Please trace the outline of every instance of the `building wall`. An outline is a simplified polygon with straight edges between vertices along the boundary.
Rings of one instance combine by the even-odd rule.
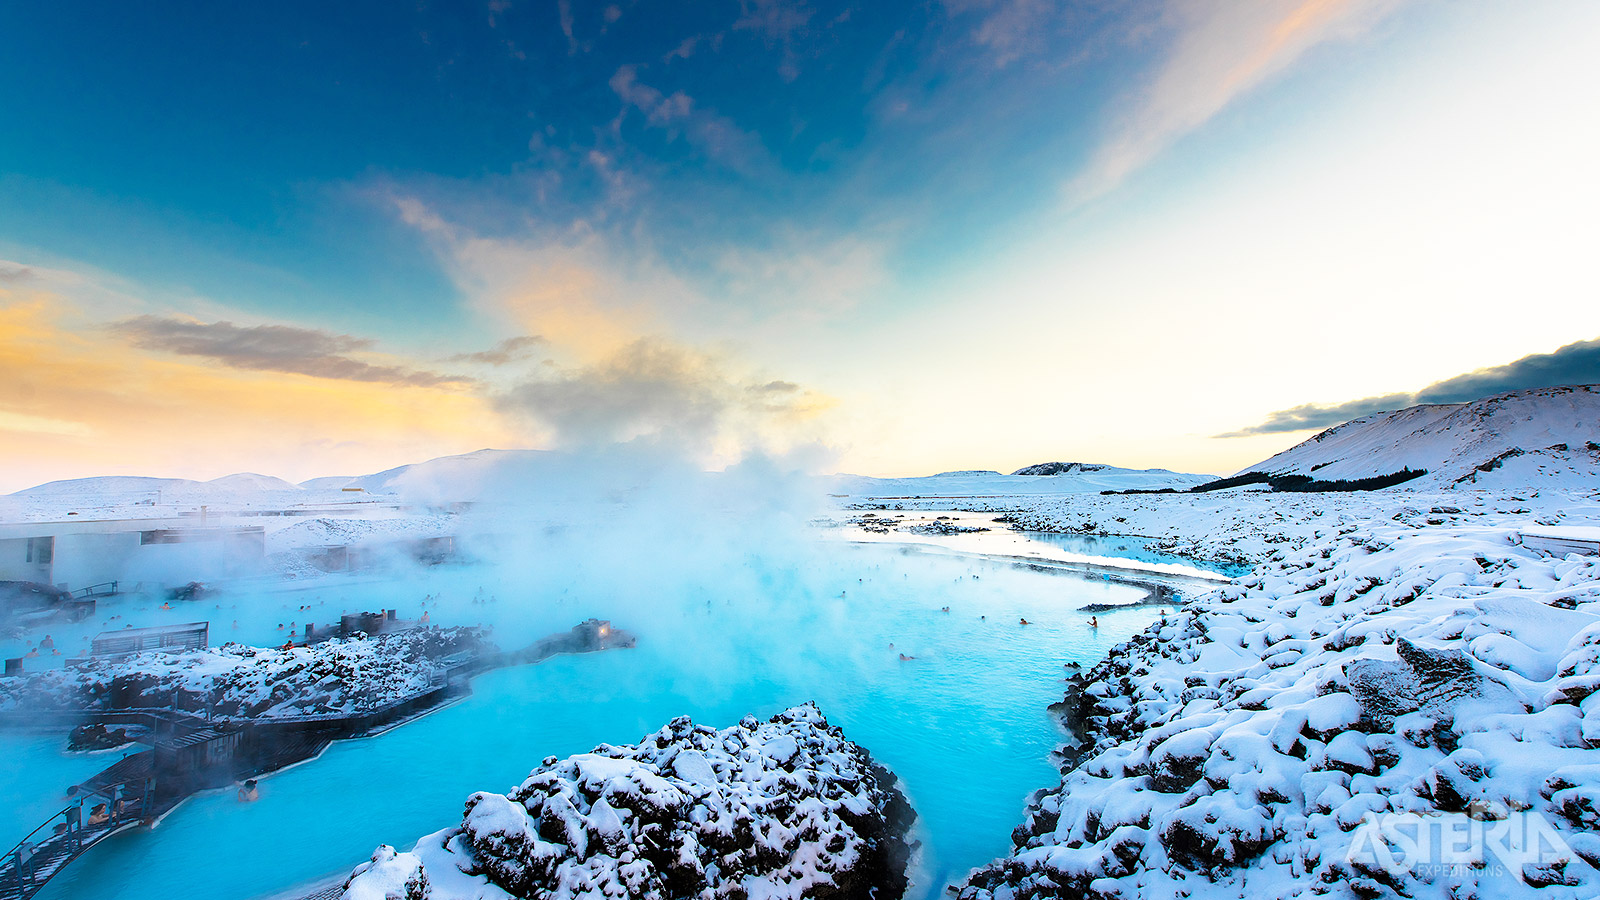
[[[152,520],[145,522],[14,523],[0,526],[0,580],[36,581],[76,590],[111,581],[122,582],[123,591],[140,585],[169,587],[187,583],[258,574],[265,558],[265,535],[260,527],[181,528],[149,528],[153,525],[171,526],[169,522]],[[49,561],[41,561],[38,541],[50,541]]]
[[[0,580],[11,581],[28,581],[53,584],[53,561],[40,561],[35,537],[0,538]],[[49,557],[55,557],[53,551]]]
[[[140,532],[123,532],[119,533],[96,533],[62,534],[56,540],[55,581],[75,590],[106,582],[126,579],[130,562],[140,549]]]

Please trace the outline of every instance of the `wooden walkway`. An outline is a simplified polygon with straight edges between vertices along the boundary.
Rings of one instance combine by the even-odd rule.
[[[44,822],[0,859],[0,900],[30,900],[62,869],[103,839],[152,819],[165,810],[157,810],[151,774],[153,751],[143,751],[124,758],[79,786],[72,802]],[[103,803],[103,816],[94,817],[93,810]]]

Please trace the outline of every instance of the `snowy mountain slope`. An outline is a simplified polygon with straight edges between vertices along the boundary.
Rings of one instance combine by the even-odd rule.
[[[320,492],[339,492],[346,488],[360,488],[365,492],[379,494],[413,493],[454,495],[446,499],[470,499],[488,474],[508,465],[525,464],[557,456],[543,451],[487,449],[400,466],[368,475],[319,477],[297,484],[273,476],[250,473],[238,473],[203,482],[189,479],[136,476],[101,476],[50,482],[15,492],[9,497],[39,500],[56,499],[81,502],[130,499],[137,495],[166,502],[209,503],[238,503],[279,493],[295,495]]]
[[[357,480],[360,476],[339,475],[341,476],[323,476],[300,482],[298,486],[305,490],[314,491],[340,490]]]
[[[437,458],[418,463],[404,465],[372,474],[349,479],[339,487],[360,488],[369,493],[387,494],[400,493],[419,495],[446,500],[475,500],[489,476],[510,466],[525,466],[553,460],[561,456],[547,451],[482,449],[474,452]]]
[[[284,491],[295,492],[303,489],[299,486],[277,477],[252,473],[237,473],[219,478],[204,483],[208,486],[228,492],[243,491]]]
[[[1502,394],[1462,404],[1425,405],[1360,418],[1329,429],[1284,452],[1242,470],[1305,475],[1322,480],[1354,479],[1387,474],[1406,468],[1428,470],[1429,474],[1417,486],[1445,487],[1456,484],[1490,488],[1513,487],[1555,477],[1579,485],[1600,480],[1600,385],[1543,388]]]
[[[137,476],[98,476],[84,478],[54,481],[15,492],[13,496],[30,497],[60,497],[64,499],[82,497],[99,497],[135,493],[155,493],[169,490],[192,491],[199,489],[203,483],[186,479]]]
[[[1062,474],[1044,475],[1019,474],[1003,475],[991,472],[956,472],[924,477],[886,478],[852,475],[837,476],[832,490],[854,497],[931,497],[1094,493],[1110,490],[1175,488],[1181,490],[1213,479],[1210,475],[1178,473],[1163,469],[1136,470],[1104,465],[1074,464],[1075,468]]]

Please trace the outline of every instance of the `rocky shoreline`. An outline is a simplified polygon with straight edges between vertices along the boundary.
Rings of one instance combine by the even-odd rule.
[[[145,652],[118,657],[90,658],[69,666],[0,681],[0,712],[70,711],[106,711],[130,708],[156,708],[247,719],[363,712],[433,686],[444,671],[445,660],[457,654],[483,654],[497,651],[483,628],[464,626],[445,628],[417,628],[369,638],[338,638],[307,646],[260,648],[231,643],[203,650]]]
[[[1545,556],[1518,545],[1515,528],[1527,498],[1470,497],[1447,511],[1430,511],[1402,493],[1339,503],[1340,515],[1281,516],[1275,531],[1254,531],[1265,510],[1194,516],[1195,503],[1167,507],[1189,515],[1195,544],[1233,533],[1270,548],[1248,578],[1205,595],[1113,651],[1101,664],[1071,677],[1065,699],[1054,707],[1072,737],[1061,753],[1062,782],[1035,795],[1009,856],[978,870],[958,890],[962,900],[1156,897],[1589,897],[1600,878],[1600,692],[1600,558]],[[1401,858],[1374,852],[1374,835],[1393,822],[1445,826],[1540,829],[1546,850],[1508,856],[1480,846],[1475,860]],[[1567,508],[1547,511],[1552,517],[1595,505],[1586,498],[1546,498]],[[1495,515],[1497,503],[1516,504],[1520,512]]]

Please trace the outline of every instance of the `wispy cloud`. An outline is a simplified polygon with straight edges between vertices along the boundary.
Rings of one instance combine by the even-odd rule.
[[[580,51],[580,46],[574,34],[574,18],[571,0],[558,0],[558,15],[560,28],[567,41],[570,55],[575,55]]]
[[[779,46],[784,51],[777,71],[785,82],[793,82],[800,74],[798,45],[808,31],[815,12],[804,0],[741,0],[741,14],[731,27],[735,31],[750,31],[762,36],[769,46]]]
[[[495,366],[500,366],[529,358],[535,349],[549,342],[541,336],[523,335],[507,338],[498,342],[488,350],[457,354],[447,358],[451,362],[467,362]]]
[[[667,130],[672,135],[680,134],[708,158],[735,171],[748,175],[772,169],[771,157],[759,136],[741,128],[731,119],[696,105],[692,97],[679,90],[668,94],[640,81],[637,66],[625,65],[618,69],[609,82],[614,92],[627,104],[642,112],[649,127]]]
[[[19,283],[31,280],[37,276],[31,267],[0,262],[0,283]]]
[[[1079,16],[1094,13],[1093,4],[1064,4],[1043,0],[944,0],[943,5],[951,15],[972,21],[970,40],[985,52],[994,66],[1004,68],[1026,58],[1040,55],[1050,46],[1075,44],[1083,40],[1083,35],[1070,33],[1070,27]],[[1059,40],[1062,31],[1068,31],[1072,40]]]
[[[1153,75],[1121,105],[1126,111],[1111,128],[1086,166],[1067,186],[1069,200],[1081,202],[1106,193],[1188,133],[1196,130],[1239,98],[1285,70],[1312,48],[1331,41],[1361,37],[1405,0],[1264,0],[1244,3],[1208,0],[1175,4],[1172,15],[1176,35]]]
[[[443,374],[397,366],[371,364],[346,355],[373,348],[374,341],[320,330],[281,325],[240,326],[227,321],[209,323],[170,317],[143,315],[113,323],[111,330],[129,339],[136,347],[188,356],[205,357],[231,367],[345,380],[421,386],[472,382],[467,376]]]
[[[1419,404],[1466,402],[1506,392],[1564,385],[1600,383],[1600,339],[1568,344],[1551,353],[1530,355],[1504,365],[1476,370],[1432,384],[1415,393],[1400,393],[1364,398],[1333,405],[1308,404],[1272,413],[1260,424],[1216,437],[1226,438],[1327,428],[1360,417]]]

